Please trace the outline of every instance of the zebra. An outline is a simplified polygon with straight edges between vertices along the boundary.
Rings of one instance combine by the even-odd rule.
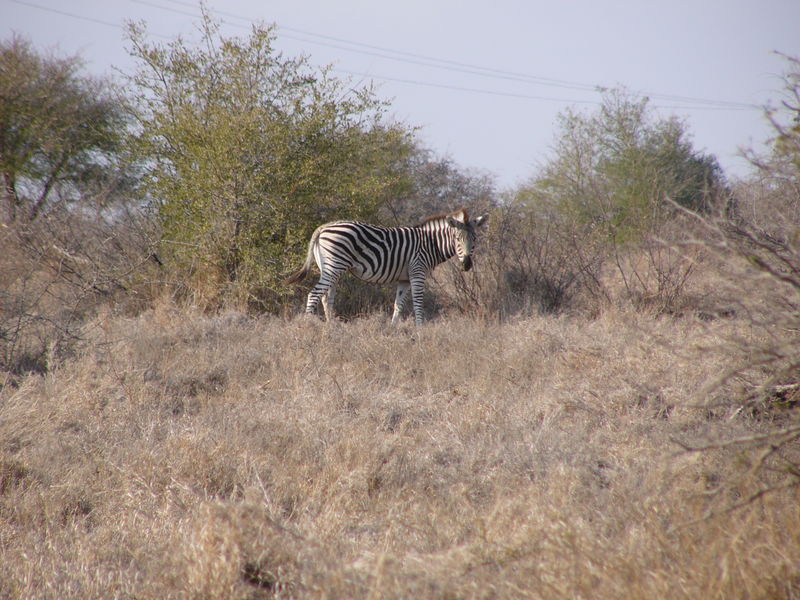
[[[472,254],[476,239],[476,230],[486,222],[488,214],[471,221],[466,209],[461,208],[451,213],[429,217],[418,225],[407,227],[387,227],[352,221],[335,221],[319,226],[312,235],[305,262],[301,269],[287,278],[285,284],[299,283],[308,275],[314,259],[320,270],[320,279],[308,295],[305,313],[313,314],[322,299],[326,320],[331,321],[335,318],[334,311],[335,287],[341,276],[348,271],[364,281],[374,283],[397,283],[392,323],[397,325],[410,289],[416,325],[423,323],[423,291],[426,277],[435,267],[456,255],[464,271],[469,271],[472,266]]]

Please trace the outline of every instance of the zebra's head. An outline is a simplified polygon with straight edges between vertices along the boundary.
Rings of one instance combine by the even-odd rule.
[[[448,227],[452,230],[455,248],[455,253],[462,266],[464,271],[469,271],[472,266],[472,255],[477,236],[476,231],[487,221],[487,215],[481,216],[474,220],[470,220],[466,210],[462,208],[446,216],[446,220]]]

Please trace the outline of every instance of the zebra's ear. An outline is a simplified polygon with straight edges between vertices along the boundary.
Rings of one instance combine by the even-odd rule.
[[[446,219],[449,226],[456,228],[462,228],[464,227],[463,223],[462,223],[450,215],[447,215]]]
[[[473,221],[473,223],[476,228],[481,226],[485,224],[485,223],[488,219],[488,215],[482,215]]]

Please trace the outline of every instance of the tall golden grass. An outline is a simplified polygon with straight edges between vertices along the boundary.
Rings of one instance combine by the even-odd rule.
[[[660,317],[612,307],[594,318],[578,315],[531,316],[499,323],[458,316],[440,318],[422,328],[389,326],[384,315],[327,325],[310,318],[252,318],[233,312],[211,317],[165,303],[136,317],[103,313],[86,326],[74,357],[40,374],[23,375],[0,391],[0,597],[12,598],[800,598],[800,494],[797,487],[781,488],[770,469],[753,469],[745,448],[715,443],[769,434],[778,419],[797,419],[795,409],[777,406],[758,411],[726,401],[739,396],[744,379],[723,373],[746,373],[731,339],[756,344],[794,332],[766,331],[747,318]],[[781,448],[784,456],[797,458],[797,443]]]

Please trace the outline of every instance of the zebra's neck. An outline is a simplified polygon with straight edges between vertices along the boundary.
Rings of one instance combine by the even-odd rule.
[[[436,219],[432,219],[423,223],[418,227],[430,241],[432,246],[441,254],[441,263],[455,255],[455,241],[444,217]]]

